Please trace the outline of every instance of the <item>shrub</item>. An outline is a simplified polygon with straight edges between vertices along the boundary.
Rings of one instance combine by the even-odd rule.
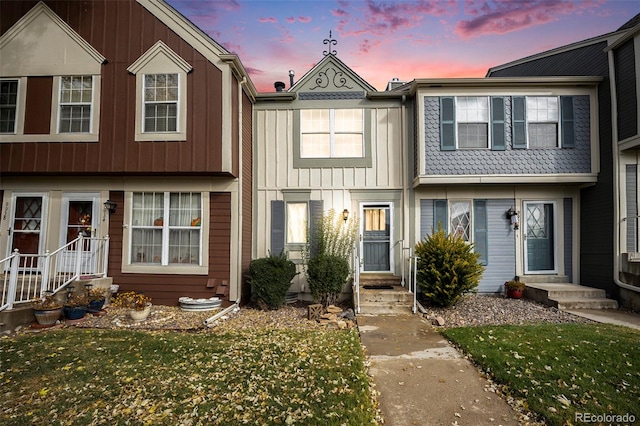
[[[479,254],[473,252],[474,244],[469,244],[461,238],[454,235],[447,235],[439,225],[437,230],[415,245],[415,255],[419,257],[417,264],[417,283],[424,295],[431,303],[441,306],[450,306],[456,303],[465,292],[475,292],[485,267],[479,263]]]
[[[288,259],[286,253],[282,252],[277,255],[270,253],[269,256],[251,261],[249,269],[250,275],[249,280],[252,286],[252,295],[256,303],[263,309],[279,309],[284,303],[287,291],[291,284],[291,280],[297,275],[295,263]]]
[[[313,299],[321,303],[325,307],[336,302],[340,295],[350,273],[349,262],[344,258],[339,256],[328,254],[320,254],[308,260],[307,269],[307,278]]]

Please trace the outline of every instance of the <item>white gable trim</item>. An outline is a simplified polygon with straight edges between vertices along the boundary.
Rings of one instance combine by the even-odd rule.
[[[151,63],[155,59],[162,55],[166,57],[170,61],[175,64],[180,71],[187,73],[193,69],[192,66],[161,41],[158,41],[132,64],[126,70],[133,74],[137,74]]]

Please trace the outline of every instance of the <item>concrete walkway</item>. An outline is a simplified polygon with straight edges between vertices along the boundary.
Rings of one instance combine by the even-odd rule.
[[[640,330],[640,314],[632,312],[627,312],[614,309],[570,309],[565,311],[574,315],[580,316],[597,322],[619,325],[629,327]]]
[[[365,347],[370,364],[370,374],[379,394],[378,398],[385,424],[393,426],[424,425],[471,425],[518,425],[517,415],[503,399],[495,393],[495,387],[486,378],[482,377],[474,366],[433,329],[432,325],[419,315],[388,315],[370,316],[360,314],[357,318],[362,343]]]

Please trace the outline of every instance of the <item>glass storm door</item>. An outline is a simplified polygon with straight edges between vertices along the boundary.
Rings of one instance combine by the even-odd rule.
[[[62,201],[62,212],[61,217],[64,225],[60,245],[63,246],[77,238],[80,234],[87,239],[83,240],[83,244],[81,248],[81,272],[86,273],[93,273],[95,268],[96,262],[94,250],[95,242],[87,238],[95,236],[96,228],[94,224],[98,224],[99,211],[96,207],[99,205],[98,201],[99,197],[98,194],[64,194]],[[76,254],[73,247],[71,251],[67,250],[63,253],[63,272],[75,272],[75,258]]]
[[[14,206],[12,222],[9,230],[11,237],[11,245],[8,247],[11,252],[15,249],[19,250],[21,254],[37,254],[41,252],[43,221],[43,214],[44,198],[41,196],[16,196],[14,199]],[[32,259],[21,259],[20,268],[36,269],[38,265],[37,258]]]
[[[556,273],[555,256],[555,234],[554,211],[554,203],[548,202],[525,202],[524,239],[525,273]]]
[[[386,272],[390,271],[391,231],[390,206],[363,206],[362,223],[363,223],[362,244],[363,271],[370,272]]]

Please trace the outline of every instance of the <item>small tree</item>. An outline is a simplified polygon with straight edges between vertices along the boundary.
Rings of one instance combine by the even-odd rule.
[[[291,285],[291,280],[297,275],[295,263],[288,259],[286,253],[282,252],[277,255],[269,253],[269,256],[251,261],[249,269],[250,275],[249,280],[252,286],[252,295],[258,306],[265,310],[268,309],[278,310],[284,303],[287,291]]]
[[[337,301],[351,272],[350,262],[358,230],[358,221],[352,218],[345,222],[341,215],[336,214],[335,210],[331,209],[323,215],[321,219],[312,225],[303,254],[303,258],[308,283],[314,300],[318,301],[325,307]]]
[[[415,255],[419,258],[417,262],[417,283],[426,298],[435,305],[444,306],[450,306],[456,303],[465,292],[475,292],[485,267],[479,263],[480,254],[473,251],[474,244],[469,244],[459,237],[452,234],[447,235],[439,224],[437,232],[433,232],[422,241],[418,242],[415,247]]]

